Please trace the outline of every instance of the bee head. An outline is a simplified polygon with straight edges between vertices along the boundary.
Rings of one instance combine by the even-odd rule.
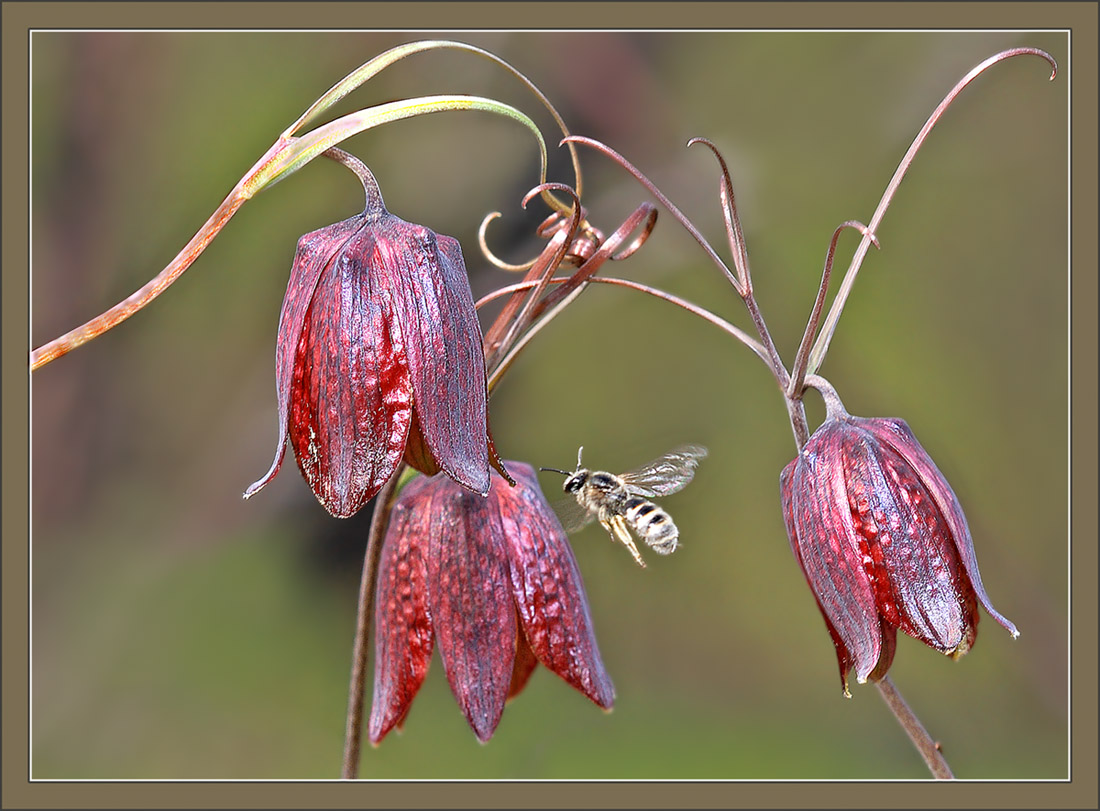
[[[564,491],[570,493],[576,493],[583,487],[589,476],[589,471],[583,468],[581,462],[581,455],[583,451],[583,445],[578,450],[577,468],[572,472],[554,468],[540,467],[540,471],[547,471],[559,473],[566,477],[563,487]]]
[[[571,472],[555,468],[541,467],[538,470],[560,473],[566,477],[563,487],[564,492],[576,493],[585,483],[589,475],[589,471],[583,469]]]
[[[589,477],[589,471],[582,466],[582,461],[583,445],[578,448],[578,455],[576,468],[574,472],[568,476],[562,488],[566,492],[575,494],[584,486]]]
[[[563,486],[564,491],[570,493],[576,493],[583,487],[589,476],[589,471],[585,469],[580,469],[569,475]]]

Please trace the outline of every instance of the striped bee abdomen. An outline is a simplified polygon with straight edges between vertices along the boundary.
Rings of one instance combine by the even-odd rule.
[[[678,530],[669,514],[650,501],[638,496],[631,496],[625,503],[625,518],[637,535],[649,546],[660,554],[670,554],[675,550],[678,540]]]

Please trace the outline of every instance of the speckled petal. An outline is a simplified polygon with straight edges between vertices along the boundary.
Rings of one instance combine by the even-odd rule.
[[[794,474],[798,460],[794,459],[784,468],[780,475],[782,512],[791,550],[804,576],[808,578],[800,550],[801,544],[798,538],[794,513],[795,509],[793,486]],[[831,622],[815,591],[810,588],[817,606],[824,620],[836,651],[840,677],[844,694],[850,698],[848,675],[853,665],[853,660],[844,643]]]
[[[319,280],[303,325],[292,380],[288,431],[300,469],[322,505],[336,517],[349,517],[373,497],[395,470],[404,453],[412,415],[412,390],[406,357],[407,341],[393,315],[391,297],[366,262],[377,237],[372,229],[365,228],[352,237]]]
[[[360,215],[304,235],[299,240],[282,306],[276,346],[276,382],[279,435],[274,460],[269,470],[261,479],[249,486],[244,495],[248,499],[277,475],[285,453],[288,430],[288,419],[291,385],[296,354],[304,323],[318,280],[335,255],[364,223],[364,217]]]
[[[538,664],[538,659],[531,650],[521,629],[517,630],[516,649],[516,655],[513,667],[513,671],[507,697],[509,701],[522,691]],[[517,629],[520,624],[517,620]]]
[[[512,588],[527,643],[540,662],[605,709],[613,705],[614,690],[599,653],[583,583],[567,536],[539,488],[536,473],[529,465],[509,460],[506,464],[516,480],[516,487],[510,487],[494,475],[490,501],[496,505],[504,539],[508,546]]]
[[[405,486],[393,508],[379,560],[375,614],[374,690],[368,729],[369,740],[376,745],[394,727],[402,723],[427,673],[433,648],[433,630],[428,606],[427,561],[428,536],[431,520],[431,494],[427,479],[419,476]]]
[[[961,570],[950,531],[926,488],[914,474],[913,468],[888,446],[881,445],[871,434],[853,425],[851,432],[851,450],[844,455],[850,503],[868,554],[873,560],[867,564],[881,614],[889,623],[941,652],[954,652],[968,638],[977,622],[977,606],[965,574]]]
[[[960,503],[950,485],[923,447],[917,440],[905,421],[895,418],[851,418],[852,422],[873,434],[881,443],[892,448],[916,473],[935,501],[941,515],[950,529],[950,535],[977,599],[989,614],[1015,637],[1019,635],[1015,625],[995,610],[983,586],[970,531]]]
[[[508,562],[495,517],[488,508],[488,499],[464,491],[449,479],[439,476],[432,480],[431,528],[429,532],[428,585],[430,610],[443,665],[450,687],[475,734],[483,742],[489,740],[500,721],[512,678],[516,641],[516,611],[510,590]]]
[[[487,434],[486,375],[479,322],[458,241],[386,213],[375,226],[379,234],[373,259],[381,280],[391,292],[395,314],[407,339],[408,360],[421,434],[437,466],[457,482],[475,493],[486,494],[490,486]]]
[[[842,641],[860,682],[866,681],[878,662],[882,649],[881,622],[870,582],[864,568],[864,561],[848,502],[847,486],[840,458],[843,451],[843,428],[826,422],[811,438],[797,459],[791,485],[790,511],[798,545],[798,555],[808,582],[831,627]]]

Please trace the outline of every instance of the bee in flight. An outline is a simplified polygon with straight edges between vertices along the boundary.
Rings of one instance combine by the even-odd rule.
[[[676,493],[690,482],[700,459],[706,456],[707,450],[702,446],[690,444],[678,447],[643,466],[619,475],[603,471],[590,471],[582,466],[581,457],[583,446],[578,450],[577,468],[573,472],[552,468],[540,469],[566,475],[563,490],[575,496],[575,501],[568,498],[555,507],[566,531],[572,533],[597,519],[612,538],[626,546],[639,566],[646,567],[630,531],[660,554],[671,554],[677,547],[679,532],[670,515],[648,499]]]

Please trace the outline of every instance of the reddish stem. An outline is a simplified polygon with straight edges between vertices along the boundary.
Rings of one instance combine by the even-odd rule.
[[[954,779],[954,775],[943,756],[937,743],[928,732],[901,695],[889,676],[884,676],[881,680],[874,682],[882,697],[918,750],[935,779],[944,780]]]
[[[350,680],[342,775],[342,779],[357,779],[360,756],[365,688],[368,668],[370,631],[374,605],[378,564],[384,535],[391,510],[405,466],[401,464],[376,496],[363,567],[358,601],[356,630],[353,651],[352,675]]]

